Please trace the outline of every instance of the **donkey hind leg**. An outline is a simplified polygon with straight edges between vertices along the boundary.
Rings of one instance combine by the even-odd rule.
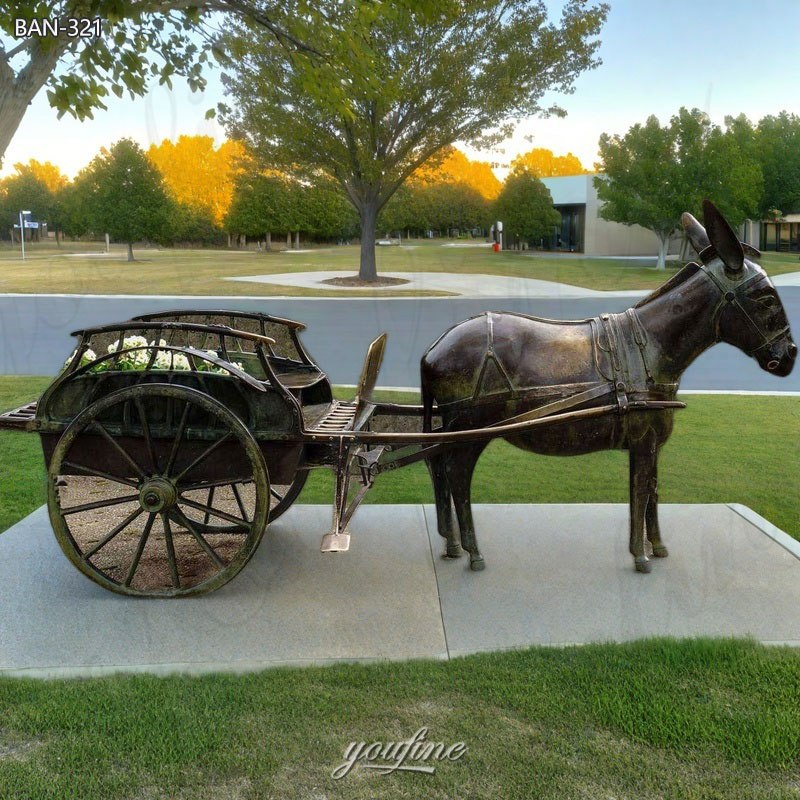
[[[631,443],[629,455],[630,475],[630,494],[629,515],[630,537],[629,551],[634,558],[635,567],[638,572],[649,573],[652,567],[645,550],[645,514],[650,494],[651,482],[655,475],[655,445],[651,447],[648,440]]]
[[[648,497],[645,515],[645,522],[647,537],[652,547],[652,555],[657,558],[664,558],[668,556],[668,549],[661,538],[658,515],[658,482],[657,475],[659,450],[655,451],[652,475],[648,489]]]
[[[452,497],[446,473],[445,458],[442,454],[427,459],[426,463],[432,480],[435,498],[438,534],[447,540],[443,557],[450,558],[459,558],[463,553],[459,540],[458,530],[453,513]]]
[[[471,500],[470,495],[473,472],[478,459],[485,446],[480,444],[455,447],[446,454],[446,474],[453,500],[460,531],[461,545],[470,555],[470,567],[474,572],[485,568],[484,560],[478,549],[471,509]]]

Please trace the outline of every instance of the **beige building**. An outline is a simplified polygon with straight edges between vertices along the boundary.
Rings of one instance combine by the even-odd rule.
[[[551,240],[541,242],[546,249],[583,253],[594,256],[656,256],[658,252],[658,239],[654,233],[638,225],[630,226],[604,220],[599,217],[599,209],[602,204],[593,185],[594,174],[545,178],[543,182],[552,194],[554,206],[562,215],[561,229],[555,230]],[[675,236],[670,245],[669,253],[679,253],[681,236]]]

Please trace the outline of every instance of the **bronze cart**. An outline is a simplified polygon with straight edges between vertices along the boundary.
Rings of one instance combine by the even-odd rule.
[[[146,315],[127,322],[77,331],[78,347],[41,399],[0,416],[0,428],[39,432],[48,472],[48,510],[57,540],[70,561],[87,576],[107,589],[124,594],[157,597],[187,596],[215,590],[236,575],[252,556],[269,523],[281,515],[297,498],[311,469],[325,467],[334,470],[336,481],[332,530],[323,537],[322,550],[331,553],[349,548],[347,524],[378,474],[430,457],[459,443],[485,441],[554,423],[621,412],[611,383],[566,395],[558,388],[536,408],[489,427],[454,432],[422,431],[423,406],[380,403],[372,397],[387,338],[383,335],[371,344],[354,398],[349,403],[335,400],[327,377],[300,343],[301,323],[262,314],[221,311],[180,311]],[[629,403],[624,410],[684,407],[680,402]]]

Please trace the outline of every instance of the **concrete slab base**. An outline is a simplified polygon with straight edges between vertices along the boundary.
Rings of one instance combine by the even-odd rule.
[[[116,672],[189,673],[256,670],[271,666],[414,658],[441,659],[479,651],[529,646],[615,641],[654,636],[749,636],[765,642],[800,644],[800,552],[798,543],[745,507],[718,505],[662,505],[662,527],[671,557],[655,561],[651,575],[636,574],[627,551],[627,509],[626,505],[479,505],[474,508],[480,544],[488,566],[483,573],[470,573],[467,559],[441,560],[443,541],[436,532],[433,506],[363,506],[351,524],[352,544],[348,554],[321,555],[317,546],[331,519],[329,506],[296,506],[272,526],[251,563],[228,585],[206,597],[171,602],[117,597],[90,582],[69,564],[56,544],[43,508],[0,536],[0,674],[46,677],[85,676]]]

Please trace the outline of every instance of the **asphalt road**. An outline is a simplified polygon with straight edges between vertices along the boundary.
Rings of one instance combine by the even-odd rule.
[[[569,298],[501,298],[479,299],[460,298],[366,299],[196,298],[41,296],[0,296],[0,374],[54,375],[74,347],[68,333],[77,328],[123,320],[142,313],[173,308],[225,308],[260,311],[303,321],[308,327],[302,339],[313,356],[335,383],[354,384],[358,380],[362,361],[370,340],[383,331],[389,332],[388,347],[379,383],[385,386],[419,386],[419,359],[427,347],[452,324],[486,310],[513,311],[553,318],[574,319],[623,310],[634,303],[631,297]],[[755,362],[728,345],[721,344],[701,356],[684,375],[683,389],[786,391],[800,391],[800,367],[788,378],[779,379],[761,370]],[[784,287],[779,290],[796,338],[800,342],[800,287]]]

